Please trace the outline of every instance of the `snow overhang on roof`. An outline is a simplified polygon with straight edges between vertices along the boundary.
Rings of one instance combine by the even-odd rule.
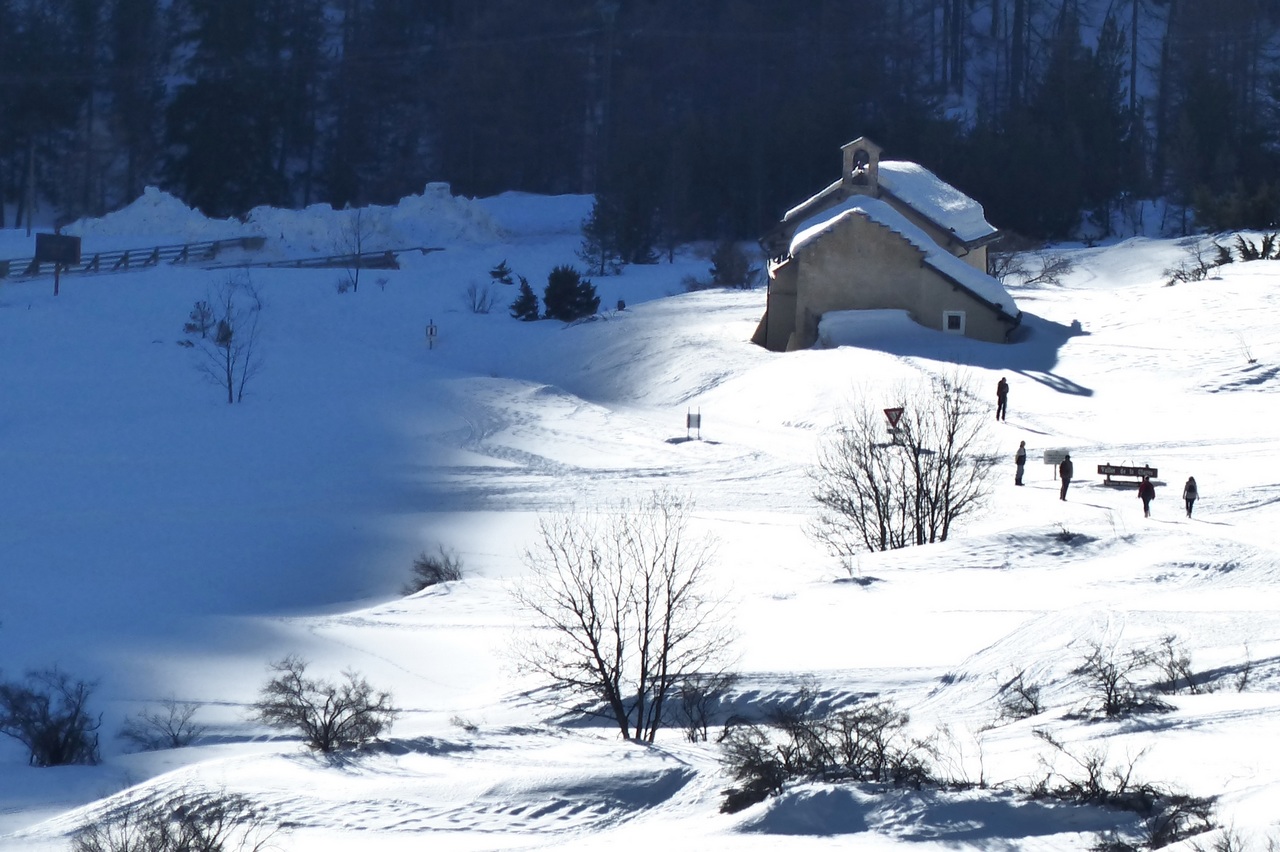
[[[843,185],[843,181],[837,180],[816,194],[788,210],[782,218],[782,222],[788,222],[816,203],[839,192]]]
[[[1018,309],[1012,297],[999,281],[984,272],[973,267],[937,244],[927,233],[885,202],[865,196],[855,196],[800,223],[790,244],[790,252],[793,257],[807,245],[839,226],[842,221],[851,216],[862,216],[897,233],[923,253],[925,264],[956,284],[1010,317],[1018,316]]]
[[[955,234],[965,244],[979,243],[995,235],[998,231],[986,221],[984,211],[980,204],[918,164],[904,161],[880,161],[879,166],[879,183],[882,188],[940,227]]]

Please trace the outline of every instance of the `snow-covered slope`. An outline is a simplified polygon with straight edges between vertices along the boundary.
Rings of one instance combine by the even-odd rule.
[[[339,270],[252,269],[262,300],[262,368],[241,404],[228,406],[177,343],[192,305],[233,272],[173,267],[64,279],[56,299],[48,280],[0,283],[0,566],[0,677],[50,665],[97,682],[103,764],[33,770],[16,742],[0,741],[0,848],[31,852],[68,849],[67,835],[87,819],[177,788],[225,789],[260,802],[280,825],[283,850],[526,849],[1088,849],[1102,831],[1137,827],[1133,815],[1029,801],[1011,793],[1054,759],[1035,728],[1076,749],[1099,749],[1151,781],[1218,798],[1219,818],[1257,843],[1274,836],[1280,773],[1266,746],[1280,731],[1279,440],[1275,434],[1280,345],[1272,320],[1280,264],[1232,264],[1213,280],[1166,288],[1161,271],[1183,258],[1179,244],[1144,240],[1069,252],[1078,265],[1061,285],[1011,289],[1025,313],[1026,340],[1002,347],[933,334],[891,313],[832,324],[826,349],[772,355],[747,342],[764,307],[763,291],[681,293],[681,280],[708,267],[697,254],[595,281],[607,310],[593,323],[517,322],[506,315],[515,289],[494,285],[499,307],[485,316],[468,311],[464,292],[503,260],[539,290],[553,266],[572,262],[589,199],[518,196],[466,201],[434,189],[376,214],[391,248],[442,246],[443,252],[402,254],[402,269],[366,273],[358,292],[338,293]],[[664,486],[695,499],[697,528],[718,540],[712,575],[739,629],[739,709],[810,688],[832,706],[874,692],[910,711],[917,735],[934,737],[944,772],[987,788],[913,791],[803,784],[734,816],[718,813],[724,777],[715,743],[689,744],[673,729],[650,748],[621,743],[607,727],[568,723],[512,665],[511,645],[533,627],[509,596],[540,512],[640,496]],[[847,570],[804,534],[814,512],[806,470],[819,440],[855,393],[885,394],[912,375],[961,368],[985,391],[1008,376],[1010,418],[992,429],[1009,464],[985,513],[943,544],[863,557]],[[302,654],[323,675],[353,668],[394,693],[403,714],[382,746],[332,762],[247,719],[270,659]],[[1088,697],[1073,671],[1091,645],[1136,648],[1169,635],[1184,643],[1197,670],[1215,674],[1215,693],[1170,696],[1174,712],[1125,722],[1087,722],[1073,714]],[[84,239],[138,247],[248,227],[268,236],[267,258],[324,253],[347,213],[256,211],[247,223],[208,223],[151,193],[129,210],[77,226]],[[113,736],[127,716],[170,697],[199,703],[206,736],[185,749],[133,754]],[[463,557],[464,580],[401,598],[414,556],[441,543]],[[1018,723],[998,720],[997,683],[1023,669],[1044,685],[1045,713]],[[1104,487],[1093,466],[1103,462],[1157,465],[1160,489],[1149,520],[1131,491]],[[1070,448],[1079,478],[1064,503],[1041,453]],[[1025,489],[1012,486],[1012,452],[1022,439],[1032,453]],[[1177,500],[1185,477],[1196,475],[1204,497],[1189,520]],[[28,253],[23,234],[2,233],[0,256]],[[687,412],[702,413],[701,440],[687,440]]]

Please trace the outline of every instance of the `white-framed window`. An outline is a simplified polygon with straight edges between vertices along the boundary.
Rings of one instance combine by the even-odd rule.
[[[947,333],[964,335],[965,331],[965,311],[944,311],[942,328]]]

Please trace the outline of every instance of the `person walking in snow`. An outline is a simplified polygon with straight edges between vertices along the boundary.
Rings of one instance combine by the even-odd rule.
[[[1005,420],[1007,412],[1007,403],[1009,388],[1008,382],[1005,377],[1001,377],[997,386],[997,405],[996,420]]]
[[[1143,505],[1144,517],[1150,517],[1150,504],[1155,496],[1155,489],[1154,485],[1147,476],[1143,476],[1142,481],[1139,486],[1138,491],[1138,496],[1141,500]]]
[[[1193,506],[1198,497],[1198,488],[1194,476],[1189,477],[1184,487],[1183,496],[1186,508],[1186,514],[1189,519],[1192,515]]]
[[[1067,491],[1073,475],[1073,465],[1069,453],[1066,453],[1058,468],[1061,481],[1060,496],[1060,500],[1065,501]]]
[[[1027,454],[1026,455],[1025,440],[1020,442],[1020,444],[1015,454],[1015,464],[1016,468],[1015,481],[1015,485],[1019,486],[1023,486],[1023,477]]]

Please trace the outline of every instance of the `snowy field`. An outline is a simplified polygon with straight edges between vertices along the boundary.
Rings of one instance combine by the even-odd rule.
[[[0,678],[51,666],[96,683],[103,761],[95,767],[30,768],[17,741],[0,741],[0,848],[21,852],[64,851],[83,822],[176,789],[227,790],[261,803],[282,827],[275,846],[291,852],[645,848],[672,850],[1087,850],[1108,830],[1139,831],[1135,815],[1017,796],[1059,756],[1033,730],[1045,730],[1077,754],[1097,753],[1152,783],[1216,799],[1217,819],[1258,851],[1280,836],[1280,397],[1280,263],[1233,263],[1211,280],[1166,287],[1164,271],[1186,257],[1180,243],[1140,238],[1096,248],[1065,247],[1076,267],[1059,286],[1010,287],[1025,315],[1021,342],[996,346],[932,333],[890,312],[843,323],[827,348],[775,355],[748,342],[764,309],[765,290],[683,292],[682,278],[707,273],[706,249],[596,280],[603,312],[594,323],[518,322],[506,314],[516,289],[497,285],[491,314],[471,313],[464,293],[503,260],[540,295],[550,269],[575,260],[587,198],[507,195],[472,202],[436,186],[396,207],[367,211],[367,248],[443,248],[402,254],[400,270],[363,271],[358,292],[338,292],[342,270],[251,269],[260,296],[262,368],[236,406],[203,378],[179,340],[192,305],[236,272],[180,265],[61,280],[0,281]],[[622,743],[607,724],[568,724],[514,665],[512,648],[532,627],[510,596],[541,513],[641,497],[661,487],[693,498],[697,530],[718,542],[712,577],[733,612],[743,705],[811,689],[835,707],[866,694],[894,699],[920,737],[936,737],[946,774],[969,788],[915,791],[805,783],[732,816],[718,812],[726,777],[714,743],[690,744],[672,727],[652,747]],[[939,545],[864,556],[848,569],[805,535],[816,509],[806,473],[824,436],[856,393],[884,394],[905,379],[961,368],[991,401],[1001,375],[1011,383],[1008,420],[991,428],[1005,458],[989,510]],[[382,746],[334,761],[310,754],[297,739],[248,720],[269,661],[297,652],[323,677],[353,668],[393,694],[403,713]],[[299,258],[341,251],[343,215],[329,210],[257,211],[246,221],[212,222],[152,191],[125,211],[69,227],[89,252],[249,234],[266,236],[264,251],[226,261]],[[1172,634],[1215,690],[1167,696],[1173,711],[1108,722],[1080,717],[1089,694],[1073,672],[1090,647],[1145,648]],[[126,718],[167,698],[198,703],[205,736],[187,748],[137,753],[115,735]],[[462,556],[465,579],[403,598],[414,557],[441,544]],[[1023,669],[1043,685],[1044,712],[1019,722],[999,719],[997,684]],[[1133,490],[1103,486],[1098,463],[1157,466],[1157,497],[1147,520]],[[1078,477],[1063,503],[1045,449],[1070,449]],[[29,256],[33,241],[22,232],[0,231],[0,258]],[[1014,488],[1012,455],[1022,439],[1030,452],[1026,488]],[[1178,498],[1193,474],[1203,496],[1189,520]],[[702,413],[701,440],[685,440],[687,412]]]

